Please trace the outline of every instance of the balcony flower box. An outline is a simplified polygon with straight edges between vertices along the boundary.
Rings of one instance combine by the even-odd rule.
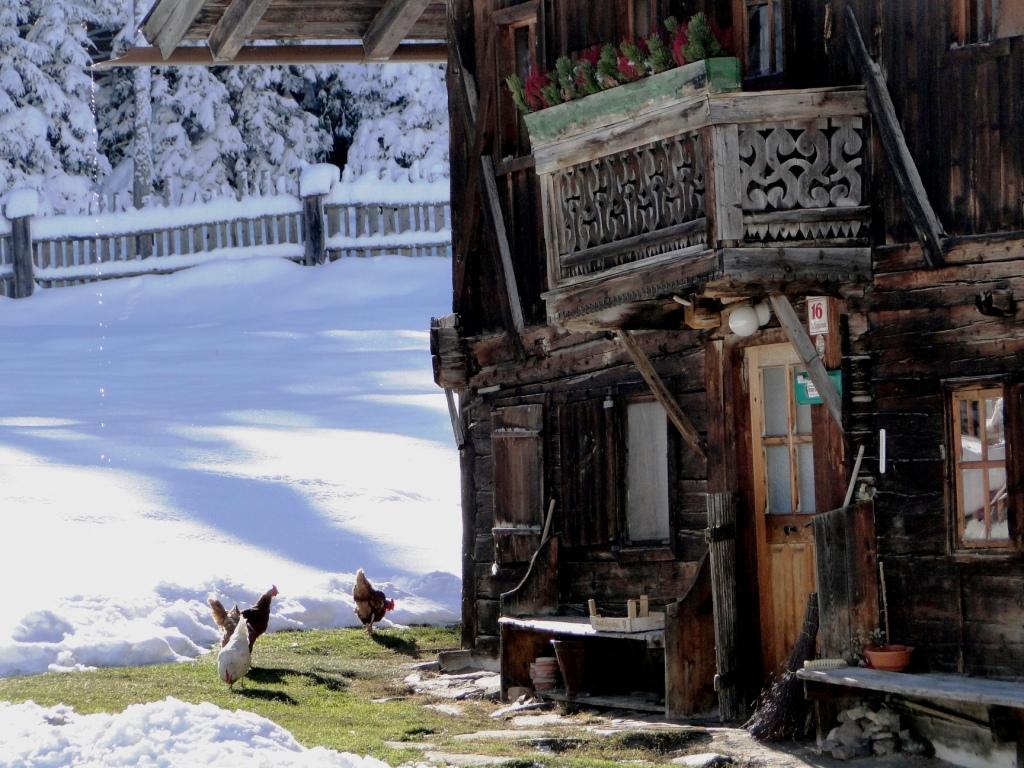
[[[698,61],[578,99],[524,115],[531,140],[535,147],[568,138],[583,131],[632,120],[645,113],[676,101],[708,93],[721,93],[740,90],[740,73],[738,60],[732,56]]]

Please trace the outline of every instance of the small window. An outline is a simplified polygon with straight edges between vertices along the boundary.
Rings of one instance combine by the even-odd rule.
[[[670,534],[668,450],[668,428],[666,412],[658,402],[632,402],[626,408],[627,434],[627,466],[626,511],[627,536],[630,543],[669,541]]]
[[[746,15],[747,48],[746,77],[757,77],[770,75],[782,72],[784,66],[783,25],[782,0],[745,0]]]
[[[1012,0],[952,0],[951,14],[953,41],[954,45],[967,45],[988,43],[998,39],[1024,35],[1024,6]]]
[[[1011,543],[1009,521],[1007,451],[1006,432],[1004,426],[1004,391],[1002,386],[992,387],[963,387],[951,392],[952,447],[951,466],[955,496],[957,544],[964,548],[1008,547]]]

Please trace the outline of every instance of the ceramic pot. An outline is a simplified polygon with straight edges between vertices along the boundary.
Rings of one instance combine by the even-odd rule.
[[[865,649],[864,653],[869,667],[883,671],[901,672],[909,666],[913,650],[911,646],[894,644]]]

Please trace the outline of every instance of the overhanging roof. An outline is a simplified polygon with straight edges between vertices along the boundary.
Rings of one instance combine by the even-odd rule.
[[[110,65],[285,63],[315,63],[370,61],[445,61],[446,17],[446,3],[442,0],[157,0],[142,24],[141,32],[152,48],[138,47]],[[296,44],[308,39],[322,44],[311,46]],[[204,41],[205,45],[196,46],[194,41]]]

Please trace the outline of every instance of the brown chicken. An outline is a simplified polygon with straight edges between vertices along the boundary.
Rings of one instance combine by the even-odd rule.
[[[366,628],[368,633],[372,633],[374,623],[382,619],[387,611],[394,610],[395,604],[394,599],[388,599],[383,591],[374,589],[366,577],[363,569],[359,569],[356,574],[356,580],[353,589],[354,611]]]
[[[262,595],[255,606],[240,612],[249,625],[249,646],[251,651],[256,639],[266,631],[269,623],[271,603],[273,598],[278,595],[278,588],[273,584],[271,589]]]
[[[219,600],[213,597],[207,598],[215,622],[222,630],[221,647],[226,646],[241,618],[244,617],[248,625],[249,650],[251,651],[256,639],[266,631],[269,623],[271,600],[279,593],[275,585],[271,589],[264,593],[253,607],[240,611],[237,604],[228,612]]]

